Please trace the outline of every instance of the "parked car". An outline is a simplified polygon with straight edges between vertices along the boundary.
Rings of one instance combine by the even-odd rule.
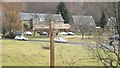
[[[41,35],[48,35],[48,33],[44,31],[39,33]]]
[[[119,35],[114,35],[108,38],[110,40],[116,40],[120,39]]]
[[[32,32],[28,31],[24,32],[25,35],[32,36]]]
[[[61,38],[54,38],[54,41],[58,43],[66,43],[67,41],[65,39]]]
[[[58,35],[68,35],[68,33],[66,32],[62,32],[58,33]]]
[[[0,36],[0,41],[2,38],[2,36]]]
[[[67,35],[74,35],[74,33],[72,32],[67,32]]]
[[[17,32],[16,30],[15,35],[22,35],[22,32],[18,31]]]
[[[19,35],[15,37],[15,40],[23,40],[27,41],[29,39],[23,36]]]

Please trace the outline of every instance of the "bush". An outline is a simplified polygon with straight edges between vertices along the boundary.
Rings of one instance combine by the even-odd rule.
[[[5,38],[14,39],[16,35],[14,33],[10,33],[6,35]]]
[[[27,31],[29,26],[28,25],[24,23],[24,27]]]
[[[13,32],[8,32],[5,36],[5,38],[14,39],[16,35],[21,35],[23,34],[19,31],[14,32],[12,31]]]
[[[50,49],[50,46],[49,45],[45,45],[41,47],[44,49]]]

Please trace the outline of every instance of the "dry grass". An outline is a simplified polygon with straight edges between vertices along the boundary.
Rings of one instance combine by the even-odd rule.
[[[49,43],[37,42],[22,41],[12,40],[3,40],[2,45],[3,43],[3,51],[2,55],[3,59],[3,64],[1,65],[6,66],[49,66],[49,51],[50,53],[49,49],[43,49],[42,46],[45,45],[49,45]],[[80,59],[79,61],[72,65],[75,66],[99,66],[101,65],[97,60],[93,59],[92,60],[89,54],[89,52],[86,47],[82,46],[76,46],[65,44],[55,43],[55,65],[58,66],[68,66],[68,65],[67,61],[68,62],[70,63],[73,59],[75,60]]]

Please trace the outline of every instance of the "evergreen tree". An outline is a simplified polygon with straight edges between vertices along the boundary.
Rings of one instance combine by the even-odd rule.
[[[68,9],[66,7],[64,2],[60,2],[60,3],[57,8],[56,13],[59,14],[60,13],[61,14],[63,18],[65,23],[69,23],[70,19]]]
[[[30,19],[30,29],[33,29],[33,19]]]
[[[104,29],[107,24],[106,16],[105,15],[104,11],[102,11],[100,22],[100,27]]]

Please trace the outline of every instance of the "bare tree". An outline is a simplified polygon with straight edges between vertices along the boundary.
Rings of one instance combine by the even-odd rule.
[[[3,33],[4,31],[3,35],[4,34],[7,32],[9,32],[9,36],[11,37],[10,33],[11,35],[13,32],[14,31],[22,29],[21,28],[20,24],[21,24],[19,20],[20,19],[19,16],[19,12],[22,11],[23,11],[24,7],[23,3],[14,3],[10,2],[12,3],[8,2],[5,2],[5,4],[4,2],[2,6],[4,14],[2,15],[4,15],[3,24]],[[18,8],[18,6],[19,6],[19,7]]]
[[[88,32],[88,28],[89,28],[87,24],[81,24],[81,21],[79,21],[78,25],[78,29],[79,29],[82,35],[82,41],[84,39],[84,35]]]
[[[77,28],[80,32],[82,36],[82,40],[84,37],[84,35],[89,35],[90,33],[90,32],[94,31],[95,27],[96,27],[95,24],[94,20],[93,20],[92,16],[73,16],[73,18]]]
[[[56,54],[57,56],[55,57],[61,59],[61,62],[66,65],[69,66],[72,66],[79,62],[79,61],[83,59],[76,54],[73,55],[73,53],[72,55],[70,49],[67,49],[63,46],[61,46],[60,49],[57,50]],[[68,54],[66,54],[66,53],[67,50],[67,53],[70,53]],[[71,68],[73,67],[69,67]],[[59,52],[59,53],[58,54],[58,52]],[[69,55],[69,56],[68,57],[68,55]]]
[[[95,44],[97,45],[91,46],[93,47],[89,46],[90,50],[94,56],[95,57],[105,66],[107,67],[105,68],[109,68],[110,65],[112,68],[119,68],[120,66],[120,22],[119,17],[120,19],[119,13],[118,13],[120,9],[120,2],[115,2],[117,3],[110,3],[112,4],[108,3],[104,4],[104,8],[102,2],[100,5],[103,11],[106,11],[104,12],[108,15],[108,19],[109,17],[115,25],[114,28],[115,26],[115,31],[118,33],[115,33],[119,35],[118,40],[117,38],[118,43],[115,42],[115,40],[109,40],[105,38],[105,39],[103,38],[107,36],[103,35],[102,38],[99,39],[103,39],[101,41],[97,39],[93,39],[89,38],[92,40],[97,43]],[[116,20],[111,19],[111,17],[115,17]],[[106,9],[110,8],[109,9],[109,10]],[[108,39],[108,36],[107,37]]]
[[[45,16],[46,22],[47,23],[51,22],[49,21],[54,21],[56,24],[56,17],[52,14],[48,14]]]

